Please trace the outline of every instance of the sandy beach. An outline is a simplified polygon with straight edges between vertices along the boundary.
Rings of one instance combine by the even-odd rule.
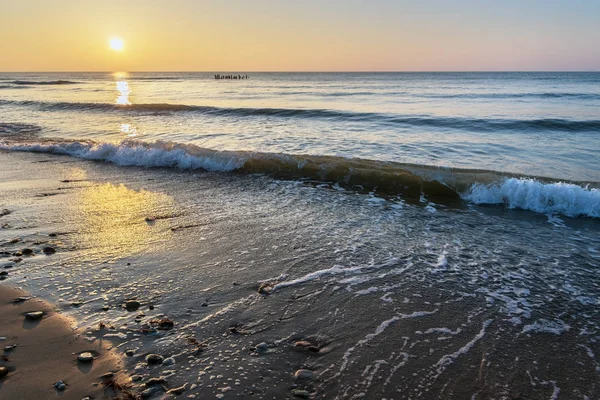
[[[4,371],[0,380],[0,399],[18,399],[44,400],[56,398],[79,400],[86,398],[94,399],[108,397],[116,393],[108,383],[114,381],[118,382],[123,380],[120,355],[109,349],[110,345],[101,341],[92,333],[72,329],[73,321],[57,312],[51,304],[33,297],[27,292],[1,284],[0,289],[0,338],[0,344],[4,350],[0,360],[0,368]],[[93,354],[93,361],[78,361],[78,356],[87,352]],[[43,317],[36,319],[27,318],[26,313],[43,312]],[[64,382],[65,388],[61,390],[55,387],[56,382]]]

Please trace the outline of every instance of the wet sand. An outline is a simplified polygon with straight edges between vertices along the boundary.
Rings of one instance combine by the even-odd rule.
[[[13,399],[46,400],[55,398],[79,400],[88,397],[94,399],[108,397],[114,392],[104,384],[109,380],[104,374],[115,373],[115,379],[124,379],[120,373],[122,367],[119,356],[94,336],[72,329],[73,321],[55,311],[49,303],[30,296],[27,292],[4,285],[0,286],[0,329],[1,345],[4,350],[0,362],[0,367],[8,368],[8,374],[0,379],[0,398],[8,400]],[[78,362],[78,355],[85,352],[90,352],[95,356],[92,362]],[[45,313],[40,320],[32,320],[26,318],[25,313],[39,311]],[[60,380],[66,384],[66,389],[58,390],[53,385]]]

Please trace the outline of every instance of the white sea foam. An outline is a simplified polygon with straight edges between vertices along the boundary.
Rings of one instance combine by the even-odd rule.
[[[521,333],[536,332],[545,333],[549,333],[559,335],[566,331],[570,330],[570,326],[563,321],[558,319],[551,321],[544,319],[540,319],[532,324],[526,325],[523,329]]]
[[[74,142],[18,144],[10,144],[0,143],[0,149],[5,150],[60,154],[89,160],[106,161],[123,166],[168,167],[183,169],[203,169],[209,171],[232,171],[240,168],[244,165],[245,159],[239,152],[223,152],[199,148],[195,147],[193,152],[190,147],[159,141],[150,144],[133,140],[128,140],[117,143]]]
[[[462,198],[477,204],[504,204],[507,208],[528,210],[548,214],[561,214],[571,217],[583,216],[600,218],[600,190],[567,183],[543,183],[534,179],[524,179],[510,178],[498,183],[488,185],[477,183],[472,185],[468,192],[463,194]]]

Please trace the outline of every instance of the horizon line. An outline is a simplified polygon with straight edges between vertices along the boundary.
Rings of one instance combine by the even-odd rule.
[[[18,73],[242,73],[241,71],[248,73],[599,73],[600,69],[596,70],[580,70],[577,69],[573,70],[219,70],[133,70],[129,71],[117,70],[46,70],[0,71],[1,74]]]

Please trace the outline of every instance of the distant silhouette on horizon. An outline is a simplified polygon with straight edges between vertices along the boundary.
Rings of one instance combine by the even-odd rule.
[[[238,79],[240,80],[245,79],[249,79],[248,75],[225,75],[215,74],[214,77],[214,79],[218,80],[225,79],[233,79],[237,80]]]

